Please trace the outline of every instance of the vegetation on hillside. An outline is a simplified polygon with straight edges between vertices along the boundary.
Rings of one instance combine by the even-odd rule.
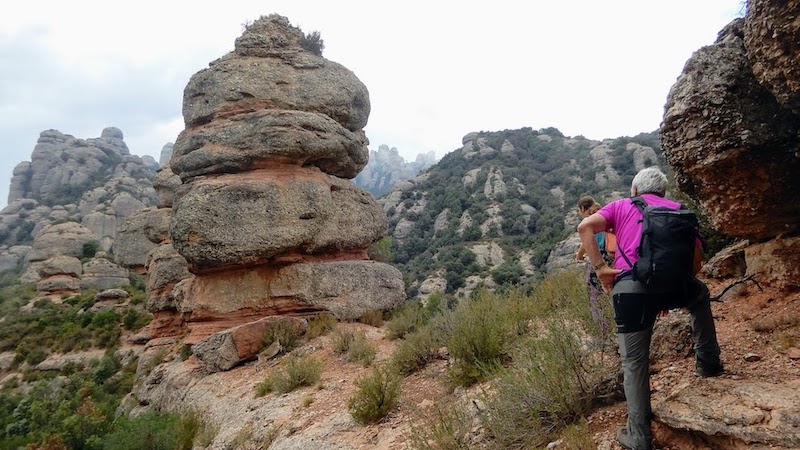
[[[402,202],[389,211],[391,231],[403,220],[413,222],[411,230],[401,244],[395,241],[391,254],[411,284],[421,281],[434,272],[442,273],[447,282],[447,293],[453,292],[463,285],[467,276],[474,275],[489,276],[499,284],[518,282],[523,272],[521,266],[528,263],[541,269],[554,246],[573,231],[565,226],[564,218],[582,195],[592,195],[601,200],[614,191],[626,193],[635,172],[633,152],[627,149],[628,142],[651,147],[660,160],[660,150],[656,133],[645,133],[632,137],[624,137],[609,142],[611,162],[620,179],[601,180],[597,174],[607,169],[590,156],[590,150],[599,144],[581,137],[567,138],[554,128],[536,131],[529,128],[479,133],[477,138],[485,151],[475,151],[467,156],[461,151],[450,152],[426,172],[427,178],[402,193]],[[477,263],[470,246],[487,241],[496,242],[510,257],[503,266],[490,269]],[[487,180],[501,173],[506,192],[486,192]],[[435,230],[434,224],[440,217],[447,217],[443,229]],[[520,261],[518,255],[525,250],[530,252],[529,261]],[[513,145],[513,151],[501,151],[503,146]],[[471,175],[475,181],[465,182]]]
[[[175,414],[152,414],[130,419],[117,414],[122,400],[133,389],[138,361],[132,353],[119,351],[121,333],[137,331],[149,321],[149,315],[142,311],[143,291],[131,288],[131,305],[121,309],[113,308],[92,311],[95,293],[91,291],[65,299],[60,303],[49,300],[39,300],[31,304],[36,288],[4,279],[0,292],[0,313],[3,325],[0,329],[0,351],[16,353],[11,368],[21,375],[7,377],[0,389],[0,448],[59,449],[189,449],[198,429],[197,420]],[[54,353],[67,353],[91,349],[106,349],[104,356],[81,362],[67,362],[57,370],[37,370],[35,366]]]

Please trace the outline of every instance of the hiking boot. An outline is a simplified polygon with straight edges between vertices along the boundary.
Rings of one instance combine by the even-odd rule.
[[[698,376],[706,378],[711,377],[716,377],[722,374],[724,370],[722,362],[714,364],[701,364],[699,362],[696,366],[696,373]]]
[[[626,425],[618,429],[616,434],[616,438],[618,442],[624,449],[629,450],[638,450],[633,446],[631,438],[629,434]],[[652,450],[651,446],[641,450]]]

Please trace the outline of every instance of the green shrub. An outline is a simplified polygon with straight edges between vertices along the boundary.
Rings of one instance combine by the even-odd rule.
[[[320,313],[311,320],[309,321],[306,332],[306,338],[313,339],[323,335],[333,330],[337,327],[338,322],[335,316],[329,313]]]
[[[345,328],[339,327],[332,335],[331,340],[334,352],[344,355],[347,362],[357,362],[361,364],[365,367],[369,366],[375,358],[377,351],[376,347],[368,340],[365,333],[356,331],[351,328]]]
[[[501,295],[484,291],[474,299],[462,302],[453,311],[451,329],[446,346],[456,363],[449,369],[450,382],[456,385],[468,386],[485,378],[504,362],[517,334],[518,322],[518,311],[514,302],[507,301]]]
[[[380,327],[383,323],[383,313],[380,311],[371,309],[364,312],[359,319],[359,322],[375,327]]]
[[[301,340],[302,335],[297,328],[293,326],[291,322],[287,321],[279,321],[270,325],[265,332],[263,338],[263,342],[266,347],[272,344],[277,340],[280,342],[284,352],[289,352],[298,346]]]
[[[446,339],[440,329],[432,325],[429,325],[418,331],[406,336],[406,338],[396,346],[389,362],[389,366],[395,371],[406,376],[422,368],[436,357],[438,353],[438,349],[443,346]]]
[[[82,258],[86,259],[93,258],[96,254],[101,248],[100,242],[96,241],[91,241],[83,244],[82,251]]]
[[[474,448],[471,444],[471,437],[473,426],[473,420],[468,411],[458,405],[451,405],[437,404],[431,413],[426,415],[417,423],[412,423],[411,432],[412,446],[413,450],[468,450]]]
[[[290,392],[300,387],[313,385],[319,381],[323,368],[323,361],[311,356],[299,357],[289,355],[284,360],[282,366],[270,372],[264,380],[256,386],[256,396],[261,397],[271,392],[282,393]]]
[[[504,370],[494,384],[496,388],[494,393],[485,397],[486,411],[483,417],[484,425],[499,448],[538,448],[556,439],[560,431],[568,424],[578,421],[590,408],[594,399],[603,394],[601,388],[609,385],[608,380],[615,376],[616,371],[611,358],[590,357],[583,352],[581,343],[577,337],[580,333],[571,322],[563,320],[551,320],[542,336],[530,338],[518,346],[514,353],[514,366]]]
[[[102,439],[103,448],[110,450],[191,450],[194,436],[186,426],[180,416],[174,413],[160,414],[153,412],[146,412],[134,418],[120,418],[116,424],[113,431]]]
[[[324,49],[324,42],[319,31],[313,31],[306,34],[300,41],[300,46],[306,50],[318,56],[322,56],[322,53]]]
[[[383,419],[397,406],[401,389],[401,380],[398,376],[383,368],[376,368],[371,374],[356,380],[357,391],[350,400],[348,405],[350,413],[356,421],[362,424],[374,423]]]
[[[143,312],[136,308],[127,308],[122,320],[124,328],[127,330],[135,332],[139,330],[146,325],[152,320],[152,316],[150,314]]]
[[[387,338],[392,339],[404,338],[404,336],[420,329],[434,317],[434,316],[442,312],[441,301],[427,304],[432,306],[423,306],[419,301],[414,301],[405,303],[395,310],[392,314],[391,320],[387,324]]]

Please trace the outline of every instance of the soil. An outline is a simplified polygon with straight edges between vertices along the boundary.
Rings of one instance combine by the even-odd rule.
[[[721,302],[713,302],[712,307],[725,371],[720,377],[745,383],[749,381],[768,381],[800,378],[800,298],[800,292],[786,293],[764,286],[762,291],[751,281],[733,288],[722,297]],[[671,389],[679,383],[699,378],[695,373],[695,360],[692,356],[665,362],[651,368],[651,388],[653,402],[668,395]],[[622,449],[615,441],[616,430],[625,424],[626,416],[625,402],[619,402],[596,411],[587,418],[594,441],[601,449],[612,450]],[[658,423],[656,418],[653,429],[656,448],[663,450],[689,450],[710,448],[702,441],[688,432],[672,429]],[[715,280],[706,280],[713,295],[718,293],[735,280]]]

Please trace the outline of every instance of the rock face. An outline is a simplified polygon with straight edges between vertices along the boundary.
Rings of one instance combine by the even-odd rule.
[[[796,2],[754,2],[745,19],[737,19],[721,31],[715,44],[700,49],[691,57],[669,95],[661,131],[661,141],[667,159],[674,168],[679,186],[701,204],[717,229],[734,236],[762,240],[796,230],[800,220],[800,133],[800,116],[789,108],[796,107],[800,74],[795,68],[800,57],[796,20],[800,7]]]
[[[40,275],[38,265],[56,256],[67,256],[76,258],[89,257],[97,250],[108,252],[114,251],[119,226],[125,219],[141,209],[156,203],[156,196],[152,184],[157,164],[150,158],[142,158],[130,154],[119,129],[110,127],[103,130],[99,138],[81,139],[53,130],[42,131],[29,161],[22,162],[15,169],[10,188],[9,205],[0,212],[0,271],[17,270],[24,272],[22,281],[38,283],[48,278],[60,278],[64,283],[56,283],[52,280],[42,283],[45,292],[53,292],[55,285],[72,287],[80,284],[81,273]]]
[[[257,353],[264,342],[250,339],[245,352],[237,343],[236,336],[259,327],[263,318],[308,316],[328,310],[341,319],[356,319],[366,311],[391,309],[406,298],[401,273],[390,265],[368,260],[367,248],[387,233],[384,211],[370,195],[347,180],[359,173],[368,160],[367,140],[363,130],[370,110],[367,88],[347,69],[301,48],[302,33],[283,17],[274,15],[252,22],[236,42],[235,49],[192,77],[185,90],[183,109],[186,127],[176,141],[170,162],[159,170],[155,184],[160,207],[141,210],[122,225],[117,247],[126,249],[124,265],[147,273],[148,309],[156,316],[148,331],[151,338],[182,335],[184,344],[194,344],[202,366],[210,370],[225,370]],[[219,352],[210,342],[225,343],[227,357]]]
[[[715,276],[754,274],[759,281],[782,289],[794,290],[800,287],[797,282],[796,234],[800,225],[800,126],[800,20],[800,3],[764,0],[748,2],[746,18],[735,20],[721,31],[716,42],[695,52],[670,92],[662,126],[661,139],[666,158],[675,169],[677,181],[681,188],[699,202],[716,228],[728,234],[750,240],[737,247],[734,258],[722,255],[709,270]]]

